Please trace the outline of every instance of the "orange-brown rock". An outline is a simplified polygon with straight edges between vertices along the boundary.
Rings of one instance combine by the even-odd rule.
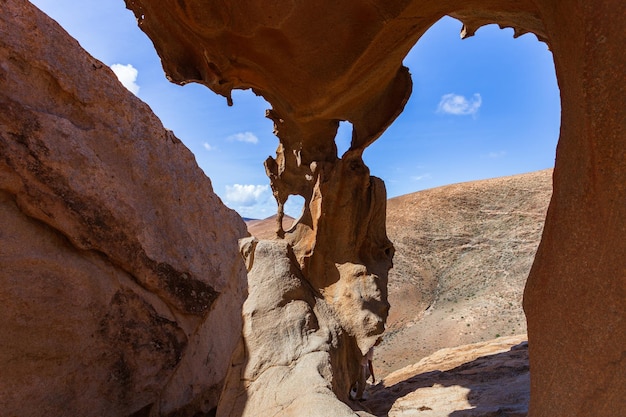
[[[11,416],[64,416],[193,415],[215,408],[228,367],[229,358],[240,336],[241,308],[245,294],[245,267],[238,254],[238,239],[247,234],[241,218],[222,204],[190,152],[171,132],[164,129],[147,105],[128,92],[105,65],[90,56],[53,21],[24,0],[5,0],[0,15],[0,310],[1,415]]]
[[[401,111],[412,87],[408,72],[402,65],[402,58],[432,24],[446,14],[464,21],[463,36],[470,36],[483,24],[492,23],[513,27],[517,36],[530,31],[552,48],[562,102],[562,124],[554,177],[554,190],[543,237],[525,292],[525,307],[528,319],[532,375],[530,415],[609,416],[624,408],[626,364],[626,272],[624,265],[626,222],[626,110],[623,105],[626,32],[625,27],[626,3],[620,0],[589,2],[546,0],[446,0],[293,2],[289,0],[266,3],[254,1],[226,2],[127,0],[127,5],[134,10],[141,28],[151,37],[173,82],[198,82],[229,98],[232,88],[250,88],[267,99],[273,108],[269,113],[281,143],[276,156],[265,163],[277,201],[282,204],[290,193],[305,197],[305,212],[299,227],[286,234],[304,268],[329,243],[330,225],[353,230],[362,220],[363,199],[343,199],[363,186],[344,165],[353,163],[357,172],[361,153]],[[349,120],[354,126],[351,148],[339,163],[334,138],[339,120]],[[315,275],[316,284],[328,285],[329,279]],[[331,257],[314,263],[330,267]],[[337,248],[351,241],[340,236]],[[330,214],[321,207],[337,207]],[[334,202],[347,203],[339,208]]]

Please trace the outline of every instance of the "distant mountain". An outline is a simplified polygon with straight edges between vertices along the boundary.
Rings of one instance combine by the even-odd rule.
[[[265,219],[258,220],[250,219],[244,219],[246,223],[249,233],[259,239],[274,239],[276,230],[276,219],[277,215],[273,215]],[[292,217],[284,214],[283,221],[283,228],[287,231],[293,223],[295,219]]]

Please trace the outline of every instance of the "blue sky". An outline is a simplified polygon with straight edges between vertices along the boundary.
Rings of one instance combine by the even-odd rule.
[[[513,40],[513,31],[492,25],[479,29],[474,37],[464,40],[459,37],[461,22],[445,17],[426,33],[405,59],[413,78],[413,93],[402,114],[377,142],[365,150],[364,159],[372,174],[385,180],[389,197],[448,184],[522,173],[553,167],[560,123],[560,104],[552,57],[546,46],[530,34]],[[138,28],[132,13],[126,9],[123,0],[109,1],[31,0],[34,4],[62,25],[87,51],[113,69],[126,86],[150,106],[166,127],[174,132],[194,154],[199,165],[211,179],[215,191],[228,206],[238,211],[243,217],[264,218],[275,214],[276,208],[262,162],[270,155],[274,156],[278,141],[272,133],[272,123],[264,117],[269,104],[249,91],[234,91],[234,107],[228,107],[224,98],[197,84],[173,85],[166,80],[158,57],[149,39]],[[342,123],[336,139],[340,151],[347,149],[351,133],[349,124]],[[302,200],[291,197],[285,211],[296,218],[299,214]]]

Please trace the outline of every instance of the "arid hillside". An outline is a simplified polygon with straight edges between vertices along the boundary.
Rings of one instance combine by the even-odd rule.
[[[277,216],[274,215],[265,219],[247,219],[246,223],[249,233],[259,239],[274,239],[276,236],[276,220]],[[295,219],[287,215],[284,215],[283,220],[283,228],[286,230],[290,228]]]
[[[539,172],[440,187],[390,199],[387,208],[387,228],[389,237],[395,245],[394,267],[389,273],[389,300],[392,306],[383,343],[377,348],[374,365],[380,377],[414,363],[440,349],[490,340],[499,337],[526,333],[526,324],[521,305],[523,290],[541,235],[545,215],[552,191],[551,184],[552,169]],[[250,233],[259,238],[274,238],[275,216],[264,220],[247,221]]]
[[[423,191],[388,200],[387,215],[388,234],[396,248],[394,267],[389,274],[389,300],[392,306],[384,340],[376,352],[376,363],[381,376],[415,362],[442,348],[458,346],[526,332],[526,324],[521,305],[524,286],[541,236],[545,215],[552,191],[551,183],[552,169],[527,174],[452,185]]]

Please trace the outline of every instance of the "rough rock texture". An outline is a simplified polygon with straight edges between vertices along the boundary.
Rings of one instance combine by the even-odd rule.
[[[525,335],[500,338],[485,342],[440,350],[413,365],[408,366],[389,375],[379,384],[369,389],[370,395],[364,406],[369,408],[376,416],[405,417],[522,417],[527,416],[530,391],[528,355],[528,345]]]
[[[391,246],[385,235],[385,191],[381,180],[371,177],[362,162],[348,160],[337,164],[337,171],[330,173],[341,180],[317,185],[315,192],[324,195],[342,195],[327,187],[344,186],[350,191],[328,208],[320,195],[314,199],[321,207],[318,212],[326,222],[316,241],[310,228],[297,228],[288,234],[303,239],[243,242],[242,251],[249,269],[249,296],[244,307],[244,329],[239,352],[233,359],[227,385],[220,401],[218,416],[303,416],[354,415],[360,403],[350,403],[347,393],[359,378],[361,359],[383,331],[388,308],[386,291],[388,271],[391,265]],[[363,219],[360,227],[344,221],[338,213],[351,203],[357,203],[356,218]],[[350,170],[354,175],[345,175],[345,170]]]
[[[412,363],[443,348],[489,340],[498,336],[526,334],[526,322],[522,307],[523,290],[540,240],[546,213],[552,192],[552,169],[531,173],[444,186],[390,199],[387,205],[387,223],[388,233],[395,246],[394,267],[389,274],[389,300],[391,307],[383,343],[376,350],[376,367],[381,376]]]
[[[547,215],[543,236],[525,289],[524,306],[527,317],[530,352],[531,380],[530,416],[614,416],[626,411],[626,263],[623,258],[626,253],[626,117],[626,107],[616,104],[623,101],[626,58],[623,47],[626,43],[626,3],[622,1],[584,2],[546,2],[539,2],[541,15],[546,24],[561,93],[562,119],[554,175],[554,191]]]
[[[626,249],[626,109],[623,105],[626,33],[625,27],[626,3],[621,0],[594,2],[542,0],[433,0],[312,2],[278,1],[205,2],[188,0],[126,0],[127,5],[134,10],[141,28],[152,38],[171,79],[176,82],[199,82],[228,97],[232,88],[252,88],[274,106],[269,113],[281,143],[276,156],[265,163],[277,201],[282,204],[290,193],[304,196],[306,202],[304,216],[295,232],[287,236],[301,265],[307,267],[318,250],[327,250],[333,225],[351,230],[361,223],[362,198],[344,199],[346,195],[358,196],[359,183],[349,171],[361,171],[360,154],[402,110],[412,87],[408,73],[401,60],[431,24],[447,14],[464,22],[463,36],[471,36],[481,24],[494,23],[515,28],[516,35],[531,32],[551,46],[562,100],[562,124],[554,177],[554,191],[541,244],[525,290],[524,308],[527,314],[532,368],[530,416],[612,416],[616,410],[625,410],[626,394],[626,271],[623,260]],[[339,119],[350,121],[354,126],[352,146],[338,163],[334,138]],[[327,278],[312,274],[317,285],[329,283]],[[352,242],[340,237],[335,249]],[[385,243],[377,248],[391,252]],[[316,269],[325,263],[312,261]]]
[[[285,240],[267,240],[257,241],[254,237],[242,241],[242,251],[251,266],[248,276],[249,294],[243,309],[244,322],[242,340],[233,360],[217,415],[230,417],[247,416],[291,416],[295,417],[316,416],[355,416],[355,412],[347,405],[350,385],[355,379],[350,378],[359,364],[348,361],[351,350],[356,348],[354,338],[345,330],[341,318],[336,315],[334,309],[310,284],[303,276],[291,247]],[[353,408],[360,408],[359,403],[352,403]]]
[[[247,234],[242,219],[220,202],[192,155],[172,133],[164,129],[147,105],[128,92],[105,65],[89,56],[57,24],[24,0],[2,0],[0,18],[0,287],[0,357],[2,380],[0,387],[0,407],[6,416],[69,416],[192,415],[214,409],[228,368],[228,361],[240,335],[240,308],[245,297],[245,267],[238,253],[237,239]]]

